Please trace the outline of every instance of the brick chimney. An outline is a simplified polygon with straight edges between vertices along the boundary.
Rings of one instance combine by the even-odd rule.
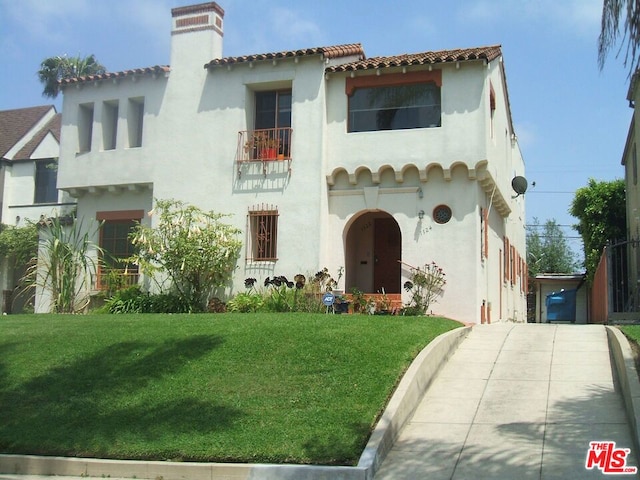
[[[222,57],[222,46],[224,10],[214,1],[200,4],[175,8],[171,10],[172,16],[172,23],[171,58],[170,65],[173,72],[195,68],[202,69],[204,65],[213,59]]]

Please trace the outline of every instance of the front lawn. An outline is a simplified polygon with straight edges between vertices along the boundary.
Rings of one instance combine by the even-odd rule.
[[[330,464],[354,465],[357,461],[374,425],[397,381],[416,354],[437,335],[462,325],[456,322],[440,318],[285,313],[281,314],[153,315],[96,315],[78,316],[32,315],[0,317],[0,452],[129,459]]]
[[[633,354],[637,372],[640,379],[640,325],[619,325],[618,327],[625,335],[629,341]]]
[[[636,344],[640,344],[640,325],[619,325],[618,327],[627,337],[630,341]]]

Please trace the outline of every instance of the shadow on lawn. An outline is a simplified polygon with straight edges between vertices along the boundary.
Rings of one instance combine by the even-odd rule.
[[[202,335],[156,344],[139,341],[117,343],[49,371],[14,389],[3,392],[0,384],[0,404],[3,420],[0,424],[0,449],[6,452],[77,455],[95,454],[108,456],[108,450],[111,446],[132,444],[128,447],[144,452],[135,442],[147,442],[166,437],[171,438],[187,433],[200,434],[226,428],[240,413],[237,409],[202,401],[180,392],[167,392],[172,386],[171,382],[154,382],[168,375],[176,374],[188,363],[203,356],[220,345],[223,340],[220,336]],[[155,388],[164,389],[157,392],[155,401],[149,401],[149,392]],[[0,361],[0,372],[5,368]]]
[[[366,445],[371,432],[372,427],[365,423],[354,423],[349,426],[350,435],[345,436],[341,435],[337,435],[327,438],[314,438],[307,441],[304,445],[305,454],[309,459],[310,463],[325,465],[357,465],[359,457]],[[358,455],[354,458],[354,452]]]

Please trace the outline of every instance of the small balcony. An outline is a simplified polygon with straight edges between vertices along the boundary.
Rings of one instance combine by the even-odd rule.
[[[292,159],[291,152],[292,130],[290,127],[280,128],[264,129],[241,131],[238,134],[238,143],[237,147],[236,160],[238,167],[238,175],[241,176],[241,168],[243,164],[253,162],[262,162],[264,176],[266,175],[269,162],[288,162],[286,167],[290,169],[290,163]]]
[[[98,268],[95,285],[95,289],[99,291],[119,290],[120,289],[137,285],[139,280],[139,273],[137,267],[132,267],[123,269],[113,268]]]

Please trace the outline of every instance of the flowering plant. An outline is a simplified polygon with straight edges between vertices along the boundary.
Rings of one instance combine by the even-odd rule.
[[[430,264],[425,264],[423,268],[417,267],[411,267],[411,280],[405,282],[404,286],[405,290],[411,294],[410,300],[403,311],[405,314],[424,315],[427,311],[430,305],[435,301],[437,297],[443,293],[443,288],[446,283],[445,274],[442,268],[432,261]]]

